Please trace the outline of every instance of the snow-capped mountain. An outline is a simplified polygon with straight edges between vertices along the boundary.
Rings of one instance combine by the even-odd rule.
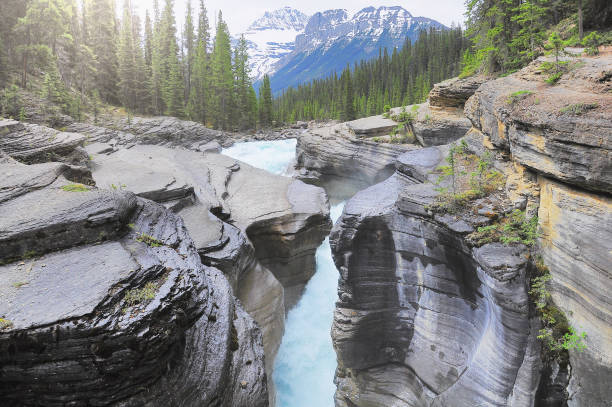
[[[340,71],[349,64],[377,56],[381,48],[386,48],[391,52],[394,47],[400,48],[408,37],[412,41],[417,39],[421,30],[426,30],[430,28],[445,29],[444,25],[434,20],[422,17],[416,17],[400,6],[393,7],[365,8],[350,18],[346,10],[328,10],[314,14],[308,21],[303,32],[297,35],[293,50],[280,58],[272,68],[271,81],[274,92],[317,78],[325,77],[335,71]]]
[[[275,64],[277,64],[281,58],[290,53],[294,50],[294,43],[296,38],[304,29],[309,17],[305,14],[297,10],[290,7],[285,7],[274,11],[267,12],[260,18],[253,22],[243,34],[248,43],[249,51],[249,59],[253,77],[256,81],[262,79],[264,74],[273,72]]]

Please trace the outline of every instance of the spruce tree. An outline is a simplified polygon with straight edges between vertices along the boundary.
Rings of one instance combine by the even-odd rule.
[[[174,116],[180,117],[184,116],[184,85],[181,67],[178,56],[178,48],[176,36],[176,30],[173,6],[173,0],[166,0],[159,24],[158,44],[160,55],[161,96],[164,109],[164,114]]]
[[[203,0],[200,0],[200,12],[198,22],[197,44],[196,46],[191,83],[191,87],[187,109],[187,114],[190,119],[206,124],[210,117],[209,111],[210,107],[211,77],[210,57],[208,51],[210,35],[207,13]]]
[[[263,79],[262,84],[259,91],[260,92],[259,103],[259,110],[260,124],[264,127],[272,125],[273,119],[272,96],[270,79],[268,75],[266,74]]]
[[[112,0],[86,0],[86,23],[88,31],[88,44],[95,56],[95,66],[96,70],[95,85],[99,92],[101,99],[109,103],[115,103],[119,102],[117,81],[118,73],[118,65],[116,48],[117,40],[117,34],[115,7],[115,2]]]
[[[183,36],[183,48],[186,49],[186,53],[184,62],[185,82],[185,103],[188,103],[192,84],[192,75],[194,67],[196,52],[196,39],[194,29],[191,0],[187,0],[187,8]]]
[[[134,40],[131,0],[124,0],[123,11],[123,16],[121,22],[120,38],[118,48],[118,56],[119,94],[121,102],[128,112],[134,112],[136,107],[137,78],[136,63],[136,54]]]
[[[227,26],[223,20],[221,11],[219,13],[218,22],[214,44],[213,53],[211,59],[212,82],[211,86],[212,90],[211,99],[211,118],[215,128],[222,129],[228,129],[231,125],[231,116],[233,109],[233,90],[234,82],[232,66],[232,58],[229,32]]]

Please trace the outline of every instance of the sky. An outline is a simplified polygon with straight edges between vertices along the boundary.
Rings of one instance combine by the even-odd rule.
[[[204,0],[205,6],[208,10],[211,25],[214,25],[215,17],[220,9],[223,13],[223,18],[227,23],[233,36],[245,31],[252,22],[262,16],[265,11],[271,11],[288,5],[309,15],[329,9],[347,9],[350,15],[368,6],[401,6],[416,16],[429,17],[449,26],[453,23],[462,23],[465,10],[465,0],[415,0],[393,1],[366,0],[235,0]],[[185,10],[187,0],[174,0],[178,28],[183,25]],[[133,4],[138,7],[140,12],[144,14],[144,9],[148,8],[152,10],[153,0],[132,0]],[[191,0],[194,7],[198,10],[199,0]],[[120,9],[123,0],[116,0]],[[161,6],[166,0],[158,0]]]

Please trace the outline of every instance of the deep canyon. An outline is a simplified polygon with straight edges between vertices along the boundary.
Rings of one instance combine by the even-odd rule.
[[[533,406],[610,407],[612,397],[612,57],[609,53],[593,58],[586,57],[554,87],[545,83],[539,68],[544,58],[507,77],[454,79],[435,85],[426,103],[347,123],[311,124],[307,130],[274,135],[275,141],[258,141],[172,118],[135,118],[108,123],[70,123],[63,131],[13,120],[0,120],[0,398],[6,406],[267,406],[292,407]],[[567,334],[572,327],[582,346],[553,349],[542,332]],[[409,112],[404,143],[392,143],[389,134],[398,124],[394,117]],[[463,188],[480,188],[459,205],[451,193]],[[449,177],[441,171],[450,163],[461,167]]]

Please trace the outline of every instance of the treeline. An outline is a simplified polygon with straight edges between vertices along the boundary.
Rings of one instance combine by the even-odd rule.
[[[298,120],[312,120],[339,119],[343,121],[383,113],[385,106],[404,106],[425,101],[433,84],[457,75],[461,72],[462,57],[469,44],[459,26],[448,30],[432,30],[421,32],[418,40],[412,43],[408,38],[400,50],[394,49],[390,56],[387,49],[381,50],[378,58],[361,62],[345,69],[340,75],[336,73],[324,79],[317,80],[286,90],[274,100],[275,114],[281,122],[292,122]]]
[[[0,5],[0,88],[11,85],[11,73],[20,74],[16,84],[25,89],[39,91],[43,97],[60,106],[64,112],[80,119],[84,109],[96,113],[101,102],[123,106],[129,114],[162,114],[191,119],[219,129],[243,129],[271,125],[271,88],[262,87],[259,102],[251,83],[246,42],[243,37],[233,50],[228,29],[220,11],[213,40],[204,2],[199,0],[199,14],[196,18],[189,0],[183,31],[178,39],[173,0],[165,0],[162,9],[155,0],[152,16],[147,10],[144,24],[135,12],[133,0],[123,0],[120,20],[117,16],[115,0],[82,0],[78,8],[75,0],[1,0]],[[32,84],[29,76],[43,77],[42,84]],[[4,90],[4,99],[15,93],[13,84],[10,91]]]
[[[585,30],[610,29],[612,25],[612,2],[608,0],[468,0],[466,4],[467,8],[466,20],[467,34],[473,43],[470,50],[465,56],[464,76],[479,72],[490,73],[501,72],[505,73],[514,71],[523,67],[545,51],[550,31],[556,28],[565,41],[565,45],[581,45],[585,37]]]

